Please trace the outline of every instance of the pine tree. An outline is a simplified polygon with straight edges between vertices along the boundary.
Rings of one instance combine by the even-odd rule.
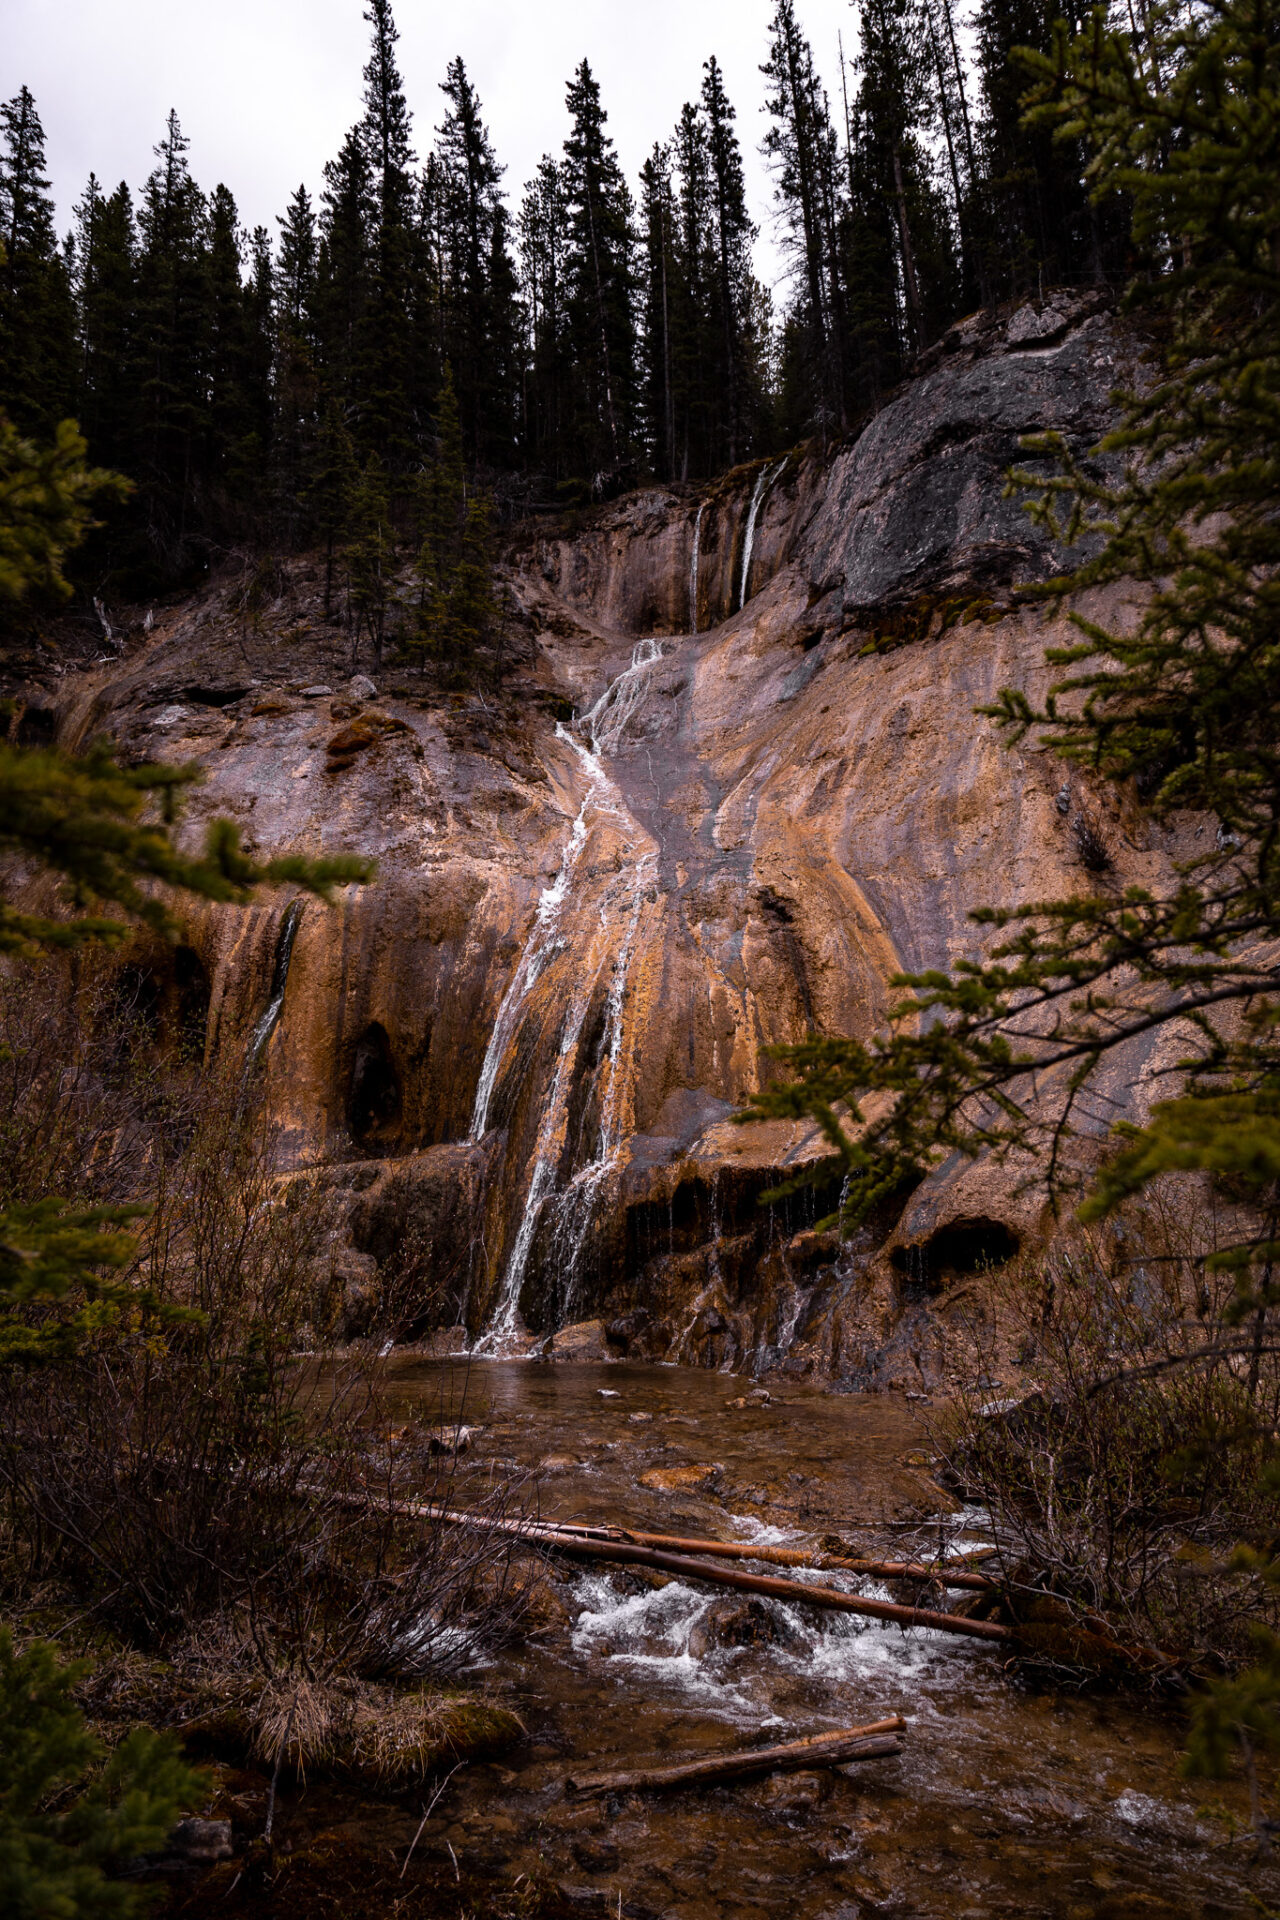
[[[105,198],[92,174],[81,202],[76,206],[76,293],[79,321],[79,347],[75,411],[95,459],[127,472],[135,471],[140,449],[137,397],[138,339],[137,245],[131,197],[125,182]]]
[[[282,219],[278,262],[274,276],[274,342],[272,423],[272,494],[286,545],[292,545],[297,536],[302,509],[301,497],[314,456],[318,421],[315,313],[317,256],[316,218],[308,192],[300,185]]]
[[[364,416],[364,370],[361,358],[365,340],[376,214],[368,156],[357,129],[349,131],[336,158],[325,165],[314,295],[314,317],[317,364],[326,395],[357,420]]]
[[[535,471],[543,467],[556,481],[564,477],[565,398],[571,371],[566,282],[566,260],[569,248],[568,207],[562,167],[551,155],[543,157],[521,203],[518,225],[520,284],[526,318],[525,365],[521,414],[525,460]]]
[[[190,174],[186,158],[188,145],[175,112],[169,113],[165,136],[155,150],[158,162],[144,189],[139,217],[137,368],[139,377],[138,406],[143,423],[140,479],[148,540],[154,554],[169,567],[182,563],[197,516],[200,448],[205,425],[211,308],[209,284],[208,213],[205,199]]]
[[[792,380],[810,421],[824,434],[845,425],[843,322],[844,290],[839,269],[838,234],[841,211],[837,143],[826,94],[818,79],[810,46],[799,26],[793,0],[779,0],[771,25],[770,57],[761,70],[769,84],[767,107],[773,121],[762,147],[774,171],[775,191],[795,268],[797,287],[789,330],[800,365]]]
[[[357,322],[357,380],[353,395],[362,443],[375,452],[393,475],[407,470],[413,451],[410,288],[414,248],[414,202],[411,121],[395,56],[399,36],[389,0],[372,0],[364,18],[372,27],[373,47],[365,71],[364,116],[357,131],[368,161],[373,201],[373,219],[369,237],[369,286]]]
[[[651,466],[661,478],[669,480],[677,476],[675,401],[675,372],[673,366],[673,310],[678,298],[679,265],[676,252],[677,211],[671,176],[671,157],[668,149],[657,143],[641,171],[640,220],[644,252],[644,304],[641,320],[641,408]]]
[[[563,177],[568,216],[569,244],[565,259],[567,330],[575,367],[574,415],[569,430],[570,455],[593,493],[618,486],[631,463],[636,354],[630,196],[611,140],[597,82],[584,59],[567,89],[567,103],[573,125],[564,147]]]
[[[757,232],[749,217],[741,152],[734,128],[735,111],[726,94],[719,66],[714,56],[705,63],[701,98],[712,184],[714,265],[708,326],[713,340],[711,383],[719,398],[719,427],[714,465],[734,465],[749,452],[758,427],[762,400],[758,343],[753,336],[753,300],[755,288],[750,251]]]
[[[73,310],[69,269],[58,247],[45,167],[44,133],[32,94],[24,86],[13,99],[0,105],[0,253],[0,401],[20,426],[46,435],[71,412],[75,363]]]
[[[451,368],[446,364],[438,409],[436,443],[418,479],[415,501],[418,547],[414,570],[419,593],[414,648],[419,657],[448,661],[458,652],[452,626],[452,610],[466,518],[467,494],[461,425]]]
[[[450,107],[439,129],[435,152],[441,254],[442,346],[452,369],[466,447],[475,459],[491,463],[510,461],[515,434],[515,372],[517,327],[514,306],[514,271],[507,248],[507,222],[499,191],[502,173],[483,122],[480,103],[461,59],[453,60],[442,88]]]
[[[382,664],[387,615],[392,599],[395,552],[386,474],[376,454],[370,454],[347,494],[343,556],[347,580],[348,607],[352,636],[352,672],[358,663],[361,633],[369,632],[375,667]]]

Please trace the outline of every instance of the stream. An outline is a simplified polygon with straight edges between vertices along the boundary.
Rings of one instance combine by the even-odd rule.
[[[553,1876],[576,1911],[696,1920],[784,1914],[806,1920],[850,1920],[873,1914],[971,1920],[998,1915],[1127,1920],[1132,1916],[1237,1916],[1273,1910],[1276,1877],[1258,1866],[1237,1787],[1181,1779],[1179,1712],[1132,1696],[1041,1691],[1003,1672],[1001,1652],[979,1642],[667,1581],[642,1571],[586,1567],[555,1571],[555,1617],[529,1642],[472,1677],[516,1707],[530,1734],[505,1765],[469,1766],[450,1781],[420,1844],[508,1887],[522,1874]],[[983,1514],[954,1510],[930,1477],[927,1415],[897,1395],[836,1396],[789,1382],[765,1401],[741,1378],[670,1366],[425,1361],[405,1355],[389,1361],[388,1397],[405,1416],[464,1420],[479,1432],[458,1467],[457,1504],[499,1472],[531,1471],[544,1517],[809,1546],[830,1535],[871,1550],[951,1552],[983,1542]],[[681,1759],[870,1721],[899,1710],[908,1720],[904,1754],[847,1769],[787,1775],[710,1789],[576,1801],[564,1793],[565,1774]]]

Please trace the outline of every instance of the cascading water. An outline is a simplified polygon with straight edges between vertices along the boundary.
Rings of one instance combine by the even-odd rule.
[[[695,520],[691,559],[689,596],[690,602],[690,631],[695,635],[699,632],[698,597],[700,547],[700,533],[705,504],[700,502]]]
[[[302,898],[296,898],[287,906],[280,925],[275,954],[269,1002],[254,1028],[247,1050],[242,1080],[247,1084],[261,1059],[282,1015],[293,949],[305,903]]]
[[[554,1188],[564,1149],[569,1103],[584,1024],[605,965],[613,964],[606,1004],[600,1070],[604,1077],[596,1148],[590,1161],[575,1173],[560,1196],[554,1234],[571,1284],[599,1189],[617,1161],[623,1142],[625,997],[642,909],[656,873],[657,852],[630,816],[602,758],[617,750],[643,699],[649,671],[663,656],[657,642],[648,638],[635,645],[630,663],[571,730],[560,726],[556,732],[577,754],[587,779],[585,791],[556,880],[543,894],[526,949],[501,1005],[483,1065],[473,1118],[472,1138],[484,1133],[502,1066],[516,1040],[539,976],[564,943],[563,924],[581,889],[584,849],[597,824],[621,829],[630,857],[600,898],[597,925],[573,975],[573,987],[561,1019],[555,1071],[541,1117],[521,1219],[506,1267],[490,1326],[474,1350],[480,1354],[501,1354],[519,1343],[522,1331],[519,1303],[537,1228]]]
[[[785,458],[772,468],[765,466],[757,477],[751,500],[745,530],[740,582],[735,611],[741,610],[749,595],[750,572],[758,517],[769,487],[782,471],[786,463]]]

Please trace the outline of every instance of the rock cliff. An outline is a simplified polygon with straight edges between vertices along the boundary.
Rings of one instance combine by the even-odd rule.
[[[63,682],[55,704],[64,740],[109,732],[128,755],[200,760],[208,775],[190,817],[230,813],[258,849],[361,850],[378,858],[378,880],[328,907],[277,902],[195,914],[173,968],[215,1054],[254,1057],[286,1167],[318,1169],[334,1205],[333,1263],[347,1331],[358,1331],[373,1279],[408,1246],[442,1290],[431,1311],[491,1352],[558,1335],[560,1348],[814,1370],[854,1383],[929,1381],[939,1361],[948,1284],[1039,1230],[1037,1196],[1000,1168],[945,1168],[912,1197],[904,1215],[847,1247],[810,1229],[830,1195],[762,1209],[759,1194],[819,1149],[803,1128],[734,1126],[732,1112],[772,1068],[762,1050],[816,1032],[871,1033],[899,969],[949,965],[978,947],[970,912],[1080,886],[1156,881],[1178,849],[1040,751],[1006,751],[973,710],[1007,685],[1039,686],[1053,622],[1010,601],[1010,586],[1051,572],[1057,562],[1002,484],[1023,433],[1057,427],[1082,451],[1105,429],[1109,391],[1132,371],[1133,345],[1107,313],[1065,299],[955,328],[919,375],[847,447],[742,468],[705,489],[651,489],[567,524],[525,526],[510,537],[503,574],[524,642],[501,695],[428,696],[401,667],[361,680],[321,615],[322,568],[295,562],[255,598],[224,581],[161,616],[127,656]]]

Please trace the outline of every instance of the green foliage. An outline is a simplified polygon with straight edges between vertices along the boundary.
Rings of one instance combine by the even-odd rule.
[[[149,1212],[143,1206],[81,1208],[51,1197],[35,1204],[0,1212],[0,1367],[9,1362],[43,1360],[66,1350],[81,1338],[118,1325],[122,1316],[137,1317],[151,1306],[148,1298],[112,1276],[128,1266],[136,1250],[134,1239],[122,1229]],[[31,1320],[29,1310],[62,1306],[72,1296],[74,1307],[53,1321]]]
[[[1199,1166],[1252,1179],[1270,1156],[1280,1065],[1274,1045],[1277,975],[1257,944],[1280,927],[1280,722],[1273,694],[1280,668],[1280,251],[1274,246],[1274,181],[1280,171],[1280,9],[1275,0],[1224,0],[1168,36],[1165,88],[1127,37],[1095,28],[1033,64],[1041,79],[1034,115],[1090,142],[1094,192],[1129,191],[1141,233],[1177,239],[1165,274],[1134,296],[1165,307],[1162,375],[1148,392],[1125,396],[1121,423],[1102,449],[1128,461],[1121,479],[1108,481],[1049,438],[1027,444],[1063,463],[1050,481],[1015,474],[1010,485],[1039,489],[1031,511],[1069,544],[1093,535],[1093,556],[1045,590],[1051,598],[1117,579],[1145,585],[1144,611],[1131,632],[1112,632],[1072,611],[1081,642],[1050,657],[1068,669],[1039,711],[1013,690],[989,710],[1015,741],[1033,727],[1043,744],[1113,780],[1129,780],[1158,817],[1189,806],[1214,811],[1223,825],[1216,844],[1163,895],[1137,889],[1046,901],[975,917],[1002,935],[987,958],[944,972],[904,976],[888,1035],[868,1044],[820,1039],[786,1054],[800,1077],[761,1096],[753,1112],[815,1116],[852,1175],[849,1211],[858,1218],[897,1180],[955,1151],[1030,1149],[1053,1184],[1074,1177],[1068,1147],[1081,1098],[1103,1060],[1175,1020],[1186,1035],[1187,1093],[1129,1142],[1095,1208],[1140,1188],[1157,1165]],[[1192,1126],[1187,1102],[1213,1102]],[[883,1096],[870,1120],[860,1104],[870,1093]]]
[[[1118,581],[1144,589],[1133,627],[1115,632],[1071,609],[1079,641],[1048,656],[1064,671],[1041,708],[1013,689],[986,710],[1015,742],[1027,733],[1095,777],[1126,782],[1159,820],[1186,808],[1218,816],[1216,845],[1180,869],[1168,891],[1093,892],[975,916],[1002,935],[986,957],[945,972],[902,976],[889,1032],[867,1045],[829,1039],[787,1052],[798,1078],[759,1097],[752,1113],[813,1116],[850,1174],[850,1214],[859,1218],[904,1174],[934,1165],[947,1151],[1019,1153],[1055,1193],[1078,1185],[1082,1167],[1071,1151],[1079,1109],[1104,1064],[1161,1029],[1180,1035],[1182,1088],[1141,1126],[1128,1125],[1083,1210],[1097,1220],[1168,1173],[1209,1175],[1252,1206],[1255,1224],[1206,1260],[1235,1278],[1224,1326],[1253,1317],[1253,1339],[1222,1343],[1215,1354],[1251,1356],[1245,1391],[1256,1393],[1269,1309],[1280,1303],[1274,1263],[1280,1250],[1280,977],[1274,959],[1280,924],[1280,317],[1280,0],[1214,0],[1186,15],[1168,15],[1155,39],[1111,32],[1100,12],[1075,41],[1059,24],[1051,53],[1025,56],[1037,81],[1029,124],[1087,146],[1093,198],[1130,196],[1136,233],[1155,269],[1130,298],[1157,313],[1160,371],[1146,392],[1124,395],[1121,424],[1101,445],[1111,465],[1084,463],[1052,435],[1028,440],[1027,451],[1058,463],[1051,479],[1016,472],[1009,485],[1037,492],[1030,510],[1048,531],[1086,557],[1044,591],[1052,599]],[[1269,1640],[1256,1667],[1203,1699],[1196,1717],[1190,1763],[1217,1770],[1234,1739],[1251,1767],[1253,1748],[1279,1746],[1280,1660]],[[1280,1573],[1268,1547],[1238,1557],[1239,1576],[1274,1584]]]
[[[414,569],[418,586],[416,629],[410,648],[421,657],[434,659],[457,674],[465,675],[490,628],[496,609],[492,580],[492,511],[488,497],[467,488],[461,428],[450,368],[446,367],[439,410],[437,453],[419,478],[416,504],[421,543]]]
[[[103,498],[125,498],[132,488],[122,477],[86,465],[87,445],[72,421],[62,421],[50,445],[40,445],[20,435],[12,422],[0,411],[0,607],[38,594],[54,600],[69,598],[71,591],[63,570],[67,554],[79,545],[95,523],[90,503]]]
[[[131,933],[127,919],[83,910],[86,906],[112,906],[160,931],[172,931],[171,908],[154,886],[182,889],[209,900],[244,903],[258,884],[296,884],[328,898],[333,886],[368,880],[371,863],[351,855],[319,860],[290,855],[259,863],[242,851],[236,826],[225,819],[211,822],[202,855],[184,855],[174,843],[170,829],[180,794],[199,778],[194,768],[153,764],[130,769],[118,767],[105,747],[79,759],[57,750],[26,750],[0,744],[0,849],[36,860],[65,879],[75,917],[59,919],[22,911],[0,900],[0,951],[29,952],[47,947],[72,948],[88,941],[122,941]],[[139,819],[150,796],[161,801],[162,820],[146,824]]]
[[[355,652],[363,629],[369,632],[376,662],[381,663],[387,612],[391,597],[394,550],[388,493],[384,471],[377,455],[370,455],[351,488],[347,499],[346,534],[343,550]]]
[[[61,1664],[52,1648],[39,1642],[17,1654],[8,1630],[0,1627],[0,1906],[11,1920],[122,1920],[142,1908],[146,1896],[138,1889],[107,1877],[107,1871],[161,1848],[181,1809],[204,1797],[203,1780],[184,1765],[174,1740],[137,1729],[108,1754],[86,1728],[72,1692],[84,1669]]]

